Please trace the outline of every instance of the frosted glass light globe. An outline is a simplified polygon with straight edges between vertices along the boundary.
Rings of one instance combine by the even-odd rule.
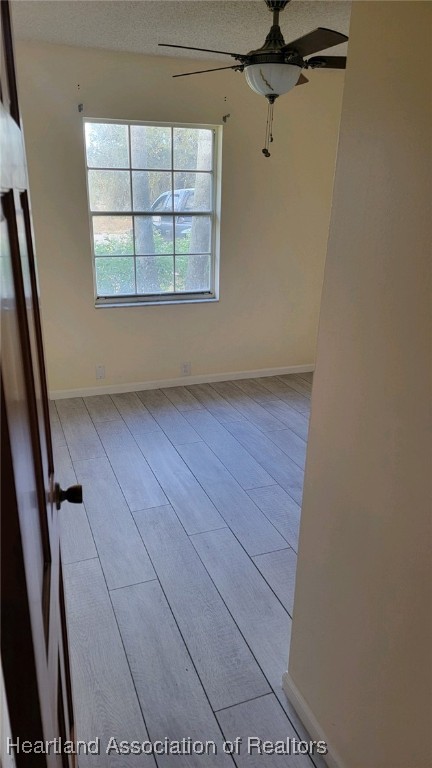
[[[297,84],[301,73],[301,67],[296,65],[284,63],[265,63],[263,64],[253,64],[245,68],[245,74],[246,80],[251,89],[257,93],[264,96],[272,95],[277,96],[287,93],[290,90]]]

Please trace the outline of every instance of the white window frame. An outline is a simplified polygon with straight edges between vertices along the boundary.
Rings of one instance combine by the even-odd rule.
[[[222,153],[222,125],[169,122],[143,121],[106,118],[93,118],[88,116],[83,118],[84,154],[88,210],[89,220],[95,307],[148,306],[157,306],[173,304],[186,304],[219,301],[220,229]],[[85,127],[86,123],[97,123],[119,125],[127,125],[129,129],[129,158],[131,157],[130,146],[130,126],[134,125],[145,126],[179,128],[210,129],[213,133],[212,194],[212,211],[186,211],[189,216],[210,216],[212,229],[211,242],[210,290],[205,292],[150,294],[138,294],[103,296],[97,295],[96,269],[92,219],[96,216],[131,216],[134,223],[134,217],[153,214],[138,211],[90,211],[89,170],[98,170],[100,168],[87,165]],[[101,168],[100,170],[126,171],[130,171],[130,183],[132,184],[132,167],[130,159],[129,168]],[[165,214],[174,216],[180,214],[173,210],[172,214]],[[175,254],[175,237],[173,247]],[[173,166],[170,172],[174,173]],[[133,258],[137,259],[134,252]]]

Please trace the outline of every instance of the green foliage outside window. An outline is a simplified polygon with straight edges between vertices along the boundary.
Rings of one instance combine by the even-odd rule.
[[[176,250],[175,269],[173,274],[174,260],[172,253],[172,245],[159,232],[154,231],[155,249],[159,255],[155,257],[149,256],[138,258],[139,264],[146,264],[145,277],[140,279],[140,270],[138,266],[138,293],[144,281],[149,292],[167,293],[177,291],[197,290],[201,287],[200,283],[194,285],[193,276],[198,270],[202,276],[208,274],[209,262],[206,257],[189,256],[191,233],[187,233],[181,238],[177,238]],[[127,234],[108,237],[99,243],[94,255],[105,258],[96,258],[96,267],[98,291],[99,295],[118,295],[135,293],[135,280],[133,268],[133,257],[120,258],[130,253],[130,242]]]

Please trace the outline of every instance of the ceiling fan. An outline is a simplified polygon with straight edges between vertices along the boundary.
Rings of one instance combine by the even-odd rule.
[[[269,103],[265,146],[262,152],[266,157],[270,157],[269,144],[272,140],[273,105],[276,99],[290,90],[295,86],[307,83],[308,79],[302,74],[302,70],[320,68],[346,69],[346,56],[314,56],[307,58],[313,54],[349,40],[347,36],[336,31],[320,27],[289,43],[285,43],[279,24],[279,14],[291,0],[265,0],[266,5],[273,14],[272,26],[262,47],[245,54],[188,46],[160,43],[160,47],[166,47],[225,54],[235,59],[238,63],[234,65],[173,75],[173,77],[181,77],[229,69],[245,73],[246,81],[253,91],[266,97]]]

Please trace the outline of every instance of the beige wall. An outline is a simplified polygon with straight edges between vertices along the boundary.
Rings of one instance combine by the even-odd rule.
[[[250,90],[239,73],[219,73],[172,81],[171,73],[195,68],[198,62],[20,42],[17,46],[18,73],[28,159],[50,390],[64,390],[178,378],[182,361],[191,361],[193,376],[314,363],[318,314],[329,220],[344,72],[312,72],[309,85],[297,88],[275,105],[275,140],[270,161],[262,156],[266,118],[266,102]],[[220,303],[208,304],[107,309],[94,309],[89,228],[87,210],[81,116],[76,107],[82,101],[85,116],[140,120],[221,123],[223,114],[231,113],[223,137],[223,176]],[[106,365],[106,381],[95,382],[95,365]]]
[[[420,2],[357,2],[352,11],[348,68],[346,74],[332,215],[325,272],[306,475],[290,659],[286,689],[328,739],[340,761],[331,763],[350,768],[427,768],[431,763],[432,584],[430,538],[431,507],[430,484],[432,449],[429,435],[431,392],[431,182],[432,4]]]

